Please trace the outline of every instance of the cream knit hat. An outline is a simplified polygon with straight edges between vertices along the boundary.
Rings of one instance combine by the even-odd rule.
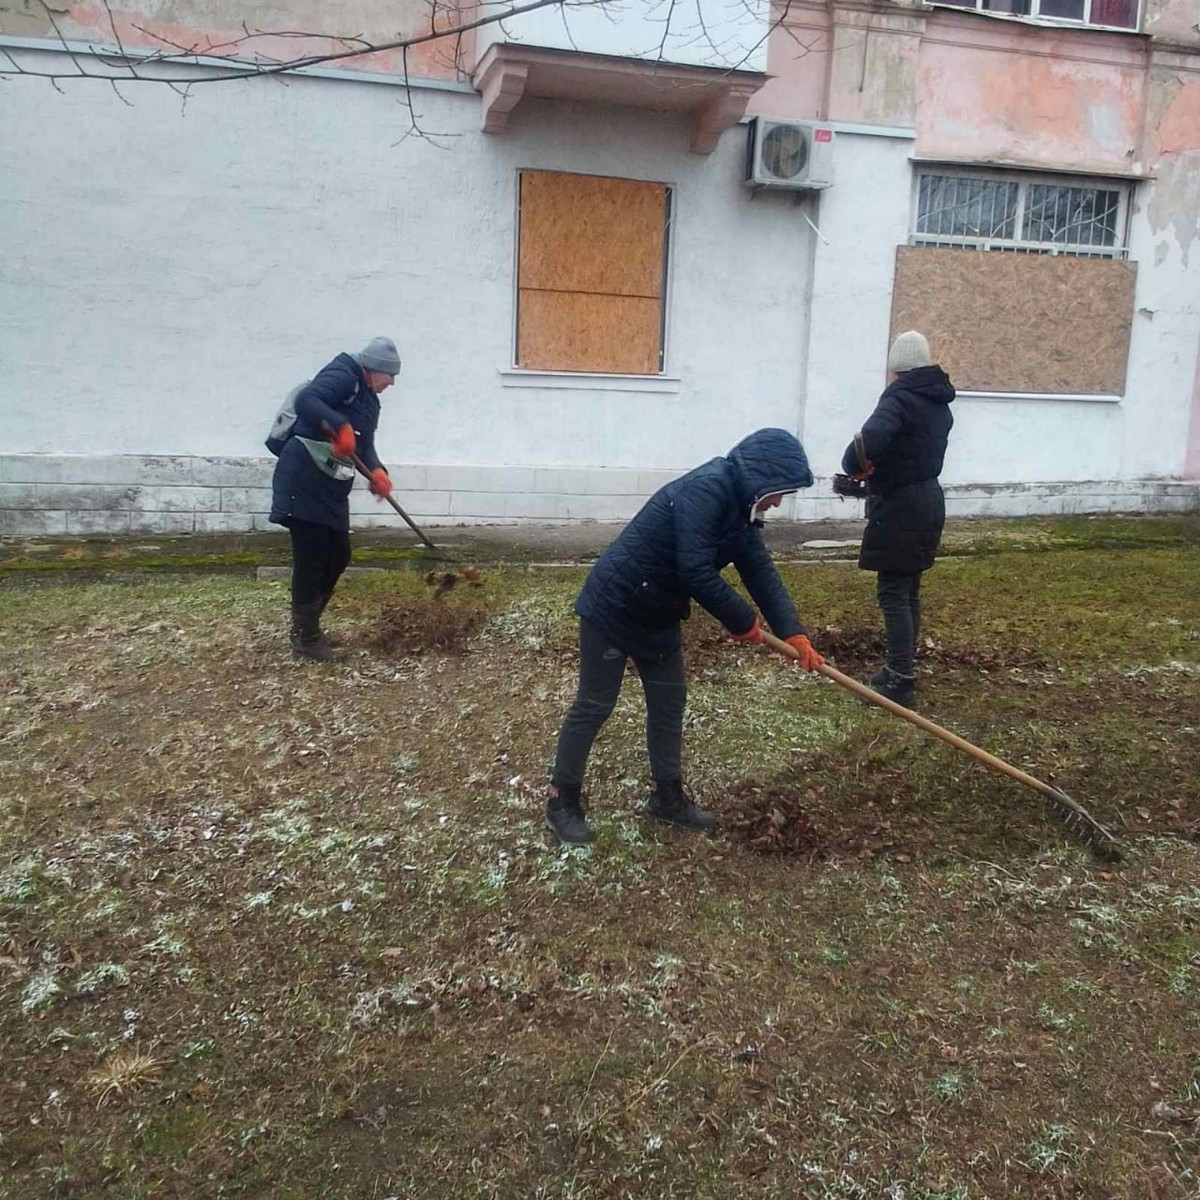
[[[907,331],[900,334],[893,342],[888,355],[887,370],[899,373],[920,367],[931,365],[932,360],[928,341],[921,333],[914,331]]]

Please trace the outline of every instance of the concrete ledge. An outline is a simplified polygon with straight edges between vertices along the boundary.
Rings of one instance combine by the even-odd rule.
[[[222,533],[279,530],[268,521],[274,460],[268,457],[0,454],[0,535]],[[682,473],[682,469],[401,464],[392,468],[397,501],[420,526],[529,525],[627,521],[653,492]],[[1176,512],[1200,510],[1200,480],[1125,479],[1074,482],[968,483],[947,486],[947,513],[952,516],[1014,516]],[[863,504],[833,495],[829,476],[821,476],[812,488],[786,501],[780,515],[798,521],[862,520]],[[360,485],[351,494],[351,523],[355,529],[406,528],[399,516]]]

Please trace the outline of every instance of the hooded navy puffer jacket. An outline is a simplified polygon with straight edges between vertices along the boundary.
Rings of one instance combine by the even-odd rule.
[[[595,564],[574,606],[577,614],[599,628],[619,648],[634,656],[672,654],[680,645],[679,622],[690,614],[689,600],[694,599],[734,634],[748,633],[756,618],[753,609],[719,574],[732,563],[776,636],[786,638],[804,630],[763,542],[760,524],[754,521],[753,508],[762,497],[811,487],[813,479],[803,448],[793,435],[781,429],[762,429],[742,440],[727,456],[715,458],[657,491]]]

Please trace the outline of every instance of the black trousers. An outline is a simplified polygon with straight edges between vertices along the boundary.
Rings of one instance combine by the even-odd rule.
[[[577,695],[559,733],[553,777],[556,786],[581,787],[588,757],[597,734],[615,707],[623,681],[628,656],[586,620],[580,620],[580,675]],[[646,740],[652,776],[655,780],[671,781],[680,779],[683,718],[686,702],[686,679],[681,649],[665,659],[633,657],[644,691],[647,711]]]
[[[291,596],[293,606],[306,605],[327,597],[333,590],[351,559],[349,531],[309,522],[292,519],[289,527],[292,549],[292,569]]]
[[[911,677],[915,671],[915,656],[921,621],[920,596],[921,573],[879,572],[877,578],[877,599],[884,618],[887,647],[887,667],[896,674]]]

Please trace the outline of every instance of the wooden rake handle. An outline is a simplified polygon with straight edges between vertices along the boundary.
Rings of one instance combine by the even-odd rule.
[[[431,550],[439,549],[413,521],[399,504],[392,496],[388,495],[384,498],[403,519],[426,547]],[[359,456],[355,453],[351,456],[357,470],[367,479],[371,480],[371,473]]]
[[[428,537],[412,520],[401,506],[390,495],[384,498],[402,518],[427,548],[436,551],[438,548]],[[371,472],[356,453],[352,453],[351,458],[356,468],[365,479],[371,481]],[[328,422],[323,421],[322,426],[326,433],[332,436],[334,431]]]
[[[1111,855],[1119,855],[1116,839],[1088,813],[1086,809],[1064,793],[915,712],[881,695],[869,687],[826,664],[822,664],[816,671],[869,703],[881,708],[949,744],[991,769],[1014,779],[1050,800],[1057,813],[1078,833],[1081,824],[1089,830],[1087,841]],[[794,647],[764,630],[762,634],[763,644],[787,657],[798,660],[800,656]]]

